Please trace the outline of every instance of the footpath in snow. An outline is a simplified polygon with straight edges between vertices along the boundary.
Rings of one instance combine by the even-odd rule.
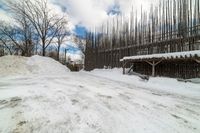
[[[150,82],[145,82],[134,76],[122,75],[120,69],[106,70],[95,70],[91,72],[83,72],[75,73],[71,72],[64,66],[50,58],[35,56],[29,58],[19,57],[8,56],[0,58],[0,133],[8,133],[12,132],[17,133],[101,133],[178,133],[200,133],[200,93],[199,84],[185,83],[179,82],[174,79],[164,78],[150,78]]]

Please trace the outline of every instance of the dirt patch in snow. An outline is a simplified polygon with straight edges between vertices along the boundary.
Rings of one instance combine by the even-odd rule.
[[[6,56],[0,57],[0,76],[11,75],[18,75],[37,74],[43,74],[41,75],[49,74],[53,74],[51,75],[58,74],[64,74],[67,72],[69,72],[69,69],[63,65],[51,58],[47,57],[43,57],[37,55],[30,57],[12,56]]]
[[[0,110],[6,108],[13,108],[19,104],[17,103],[20,103],[22,99],[18,97],[14,97],[9,100],[0,100]]]

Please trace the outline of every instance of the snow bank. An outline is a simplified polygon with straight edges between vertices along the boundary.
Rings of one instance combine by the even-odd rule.
[[[134,86],[141,88],[147,89],[149,90],[164,91],[168,93],[177,94],[187,96],[195,97],[199,97],[200,93],[199,89],[200,89],[199,84],[189,83],[180,82],[173,78],[157,77],[151,77],[148,82],[141,80],[138,76],[130,75],[123,75],[122,73],[122,69],[116,68],[112,69],[96,69],[90,72],[90,74],[106,78],[111,80],[116,81],[127,83]]]
[[[27,64],[31,73],[38,74],[65,74],[65,73],[70,71],[67,67],[61,64],[57,61],[51,58],[47,57],[43,57],[36,55],[28,59]]]
[[[1,77],[3,75],[23,74],[28,74],[27,67],[27,63],[26,65],[27,59],[28,58],[17,56],[3,56],[5,57],[0,57],[0,73]]]
[[[8,56],[0,57],[0,76],[9,75],[19,75],[36,74],[40,74],[44,75],[49,74],[53,75],[54,74],[63,74],[70,71],[69,70],[69,69],[55,60],[48,57],[43,57],[37,55],[30,57],[12,56]]]

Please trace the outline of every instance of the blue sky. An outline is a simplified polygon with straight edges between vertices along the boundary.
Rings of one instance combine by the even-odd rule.
[[[85,37],[85,34],[87,30],[85,27],[78,25],[76,25],[74,31],[75,32],[77,36],[84,37]]]
[[[112,6],[111,7],[108,11],[107,10],[108,15],[120,15],[122,13],[120,9],[120,5],[116,3]]]
[[[76,54],[80,52],[80,49],[70,44],[68,44],[66,48],[68,50],[66,51],[72,54]]]

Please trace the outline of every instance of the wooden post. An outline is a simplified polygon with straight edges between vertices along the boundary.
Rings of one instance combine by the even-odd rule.
[[[163,59],[157,62],[153,61],[152,62],[146,61],[144,62],[146,62],[152,66],[152,76],[155,77],[156,76],[155,73],[155,69],[156,65],[157,65],[163,61]]]
[[[125,61],[123,59],[123,75],[125,75]]]
[[[152,76],[155,77],[155,68],[156,64],[155,66],[155,61],[153,61],[152,64]]]

